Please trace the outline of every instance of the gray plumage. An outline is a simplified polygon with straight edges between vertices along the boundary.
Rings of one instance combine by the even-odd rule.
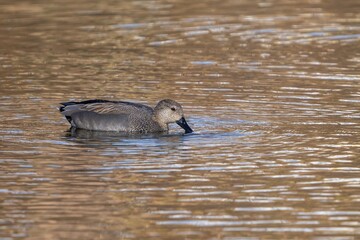
[[[148,106],[142,104],[120,101],[94,100],[90,100],[79,102],[67,102],[61,103],[60,111],[70,123],[72,127],[89,130],[106,131],[135,132],[159,132],[168,131],[168,123],[175,123],[175,122],[185,130],[185,133],[191,133],[192,129],[188,125],[184,117],[183,110],[180,104],[173,100],[166,99],[159,102],[154,109]]]

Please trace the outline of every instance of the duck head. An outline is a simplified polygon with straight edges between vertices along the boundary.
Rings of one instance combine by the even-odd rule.
[[[169,99],[164,99],[159,102],[156,106],[154,110],[155,112],[155,116],[159,122],[163,124],[176,123],[185,130],[185,133],[192,133],[193,131],[187,123],[184,116],[183,110],[180,104],[173,100]]]

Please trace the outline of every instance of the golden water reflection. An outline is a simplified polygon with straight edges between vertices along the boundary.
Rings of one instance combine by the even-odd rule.
[[[356,1],[224,1],[103,1],[44,1],[26,2],[2,1],[0,8],[0,133],[0,238],[9,239],[306,239],[356,239],[360,233],[359,189],[360,185],[358,157],[360,144],[359,111],[360,82],[359,67],[359,7]],[[183,104],[187,119],[196,133],[184,136],[181,129],[173,125],[169,134],[140,136],[109,133],[69,132],[67,123],[57,111],[58,103],[73,99],[80,100],[89,98],[134,100],[154,106],[160,98],[173,98]]]

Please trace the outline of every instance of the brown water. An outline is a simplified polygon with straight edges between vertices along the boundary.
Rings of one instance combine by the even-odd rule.
[[[337,240],[360,239],[360,5],[358,0],[336,1],[317,0],[297,1],[250,1],[245,0],[201,1],[158,0],[148,1],[58,1],[23,1],[1,0],[0,8],[0,239],[225,239],[296,239]],[[187,136],[176,124],[168,135],[126,136],[88,132],[69,133],[67,121],[57,111],[58,102],[91,98],[132,100],[153,105],[160,99],[172,98],[183,104],[188,122],[196,132]]]

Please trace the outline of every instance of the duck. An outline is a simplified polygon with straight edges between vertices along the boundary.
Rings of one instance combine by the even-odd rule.
[[[108,131],[125,132],[148,133],[165,132],[169,131],[169,124],[176,123],[185,130],[185,134],[192,133],[193,131],[185,119],[182,106],[176,101],[169,99],[164,99],[158,102],[154,108],[143,104],[125,101],[114,101],[98,99],[93,99],[77,102],[75,101],[63,102],[59,108],[60,113],[63,115],[73,128],[97,131]]]

